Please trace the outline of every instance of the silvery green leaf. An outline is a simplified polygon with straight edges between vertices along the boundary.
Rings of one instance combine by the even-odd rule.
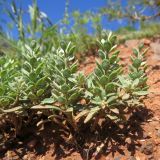
[[[110,52],[114,51],[117,47],[117,45],[115,45],[111,47]]]
[[[147,91],[136,91],[138,92],[133,92],[133,95],[143,96],[149,94],[149,92]]]
[[[30,92],[28,95],[28,98],[32,100],[37,99],[37,97],[34,93]]]
[[[96,105],[101,105],[102,101],[100,97],[98,96],[96,96],[92,101],[91,99],[91,103],[95,104]]]
[[[69,90],[70,89],[68,85],[67,84],[63,84],[61,87],[61,91],[64,93],[67,93]]]
[[[10,109],[4,109],[6,110],[1,109],[1,111],[5,113],[9,113],[16,112],[23,109],[23,107],[21,106],[17,106],[19,107],[15,107]]]
[[[76,72],[78,67],[77,64],[78,63],[74,63],[73,65],[72,63],[71,69],[71,73],[75,73]]]
[[[99,56],[102,60],[106,58],[106,53],[103,51],[99,49],[98,52]]]
[[[41,104],[53,104],[55,102],[54,98],[45,98],[42,102],[41,100]]]
[[[25,47],[28,51],[28,52],[32,53],[33,52],[31,48],[26,44],[25,43]]]
[[[113,64],[117,59],[117,55],[112,55],[109,60],[110,64]]]
[[[44,63],[40,63],[37,67],[35,71],[38,76],[42,71],[42,70]]]
[[[23,74],[27,75],[28,76],[29,76],[29,72],[27,71],[23,68],[21,69],[23,70],[21,70]]]
[[[84,121],[84,123],[86,123],[90,121],[94,116],[94,115],[99,113],[97,112],[101,109],[98,107],[94,107],[96,108],[92,108],[87,116]]]
[[[76,79],[74,78],[69,77],[68,80],[71,82],[76,83]]]
[[[66,101],[66,99],[64,97],[60,96],[58,98],[58,102],[63,103],[67,102]]]
[[[96,64],[97,66],[101,71],[103,74],[103,70],[104,70],[102,66],[101,66],[97,60],[96,59]]]
[[[73,56],[69,56],[68,59],[69,61],[73,61],[75,57]]]
[[[117,116],[107,115],[108,118],[112,120],[117,120],[119,118]]]
[[[105,58],[102,62],[102,67],[105,71],[106,70],[108,69],[110,65],[108,60],[106,59]]]
[[[107,84],[108,80],[108,77],[105,75],[103,75],[100,79],[100,83],[103,85]]]
[[[140,54],[139,53],[138,49],[133,49],[133,53],[134,53],[136,57]]]
[[[42,95],[44,93],[44,89],[39,89],[36,94],[38,97]]]
[[[101,89],[97,87],[94,88],[94,92],[96,95],[100,95],[101,93]]]
[[[111,82],[107,84],[106,83],[105,88],[106,92],[110,92],[114,90],[115,84],[112,82]]]
[[[108,52],[111,50],[112,44],[110,42],[104,41],[106,42],[102,45],[104,45],[104,49]]]
[[[118,108],[111,108],[110,110],[114,113],[119,114],[119,112]]]
[[[103,45],[106,41],[103,39],[101,39],[100,43],[101,42]]]
[[[50,109],[61,111],[61,109],[59,107],[50,105],[35,105],[37,106],[33,106],[29,109],[36,109],[40,110],[43,109],[41,110],[45,109],[43,110]]]
[[[36,87],[41,86],[45,83],[46,83],[47,76],[46,78],[46,76],[41,78],[36,82]]]
[[[112,96],[108,98],[107,102],[108,104],[117,100],[118,96]]]
[[[121,68],[116,69],[118,70],[111,71],[113,72],[109,75],[109,79],[110,81],[117,77],[121,71]]]
[[[127,93],[126,93],[122,96],[122,100],[126,100],[129,99],[130,95]]]
[[[132,84],[133,88],[138,86],[139,82],[139,79],[138,78],[134,80]]]
[[[72,102],[76,101],[80,94],[77,92],[78,93],[74,93],[68,98],[70,99],[68,99],[71,104]]]
[[[89,110],[85,109],[87,110],[82,110],[81,112],[76,115],[75,120],[76,122],[82,117],[86,116],[89,112]]]
[[[132,65],[136,68],[140,67],[142,61],[140,59],[136,58],[133,63]]]
[[[85,96],[88,97],[92,97],[94,95],[92,93],[86,90],[85,92]]]
[[[102,71],[98,68],[97,67],[94,71],[97,76],[100,77],[103,75]]]
[[[64,69],[63,72],[64,77],[66,78],[70,77],[71,72],[70,71],[69,69]]]
[[[127,77],[123,76],[118,76],[118,78],[120,82],[122,85],[123,86],[127,85],[126,84],[126,81]]]

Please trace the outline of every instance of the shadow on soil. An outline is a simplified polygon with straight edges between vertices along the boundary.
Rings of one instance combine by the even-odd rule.
[[[0,140],[1,145],[0,148],[0,158],[3,158],[8,150],[13,151],[19,159],[23,159],[23,156],[28,153],[34,153],[35,156],[40,155],[44,155],[48,151],[52,152],[52,156],[58,160],[62,158],[66,157],[70,155],[74,152],[79,152],[85,160],[89,159],[94,156],[97,160],[100,158],[100,154],[106,156],[112,152],[113,157],[115,153],[118,152],[124,156],[124,151],[121,149],[124,145],[133,156],[135,154],[136,148],[139,144],[137,142],[138,140],[143,139],[144,135],[143,134],[142,124],[152,117],[152,112],[146,108],[141,108],[136,110],[125,124],[117,126],[115,123],[103,123],[98,127],[94,133],[89,130],[91,129],[87,125],[81,129],[78,135],[74,135],[75,138],[68,138],[69,136],[68,131],[59,127],[57,124],[49,123],[44,124],[45,129],[37,132],[37,128],[33,128],[32,126],[28,126],[23,130],[29,132],[24,135],[26,136],[13,138],[8,138],[2,146],[1,139]],[[97,151],[97,146],[99,150],[99,154]],[[2,133],[1,129],[0,127],[0,133]]]

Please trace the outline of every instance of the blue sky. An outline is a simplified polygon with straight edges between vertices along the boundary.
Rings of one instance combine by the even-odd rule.
[[[39,7],[41,11],[45,12],[52,21],[54,23],[58,22],[59,20],[63,18],[65,7],[65,0],[37,0],[38,4]],[[70,13],[75,10],[78,10],[83,13],[84,12],[88,10],[96,11],[97,10],[101,7],[105,6],[107,0],[70,0],[69,11]],[[108,22],[107,20],[103,20],[102,23],[103,28],[111,30],[115,30],[122,26],[123,26],[127,25],[127,21],[116,21]],[[32,0],[16,0],[17,4],[21,3],[24,10],[28,10],[28,5],[30,5],[32,4]],[[13,38],[17,36],[17,32],[15,28],[14,27],[12,34]],[[0,17],[6,20],[6,21],[10,21],[9,20],[5,14],[1,14]],[[27,22],[28,18],[27,15],[23,20]],[[5,23],[1,25],[4,26],[5,30],[7,30],[5,26],[7,24]],[[123,5],[127,4],[125,0],[122,2],[124,2]],[[88,30],[90,31],[90,27]],[[3,7],[2,5],[1,7]]]

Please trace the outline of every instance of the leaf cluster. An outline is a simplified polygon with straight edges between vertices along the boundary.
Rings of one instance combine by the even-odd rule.
[[[107,121],[121,122],[126,120],[125,114],[126,116],[128,110],[132,112],[136,106],[140,106],[140,96],[146,96],[148,87],[146,83],[147,79],[145,72],[147,66],[145,60],[145,50],[142,50],[143,46],[139,46],[139,48],[133,50],[133,56],[131,56],[131,64],[129,68],[128,74],[124,74],[123,69],[119,63],[119,51],[116,50],[116,37],[110,33],[105,38],[98,41],[99,48],[98,52],[99,56],[99,62],[97,59],[95,70],[89,75],[87,77],[82,73],[78,71],[78,63],[75,58],[75,47],[71,42],[67,43],[63,40],[58,48],[52,47],[52,51],[47,53],[44,57],[43,51],[38,44],[34,41],[30,45],[22,45],[21,49],[22,53],[22,58],[23,64],[19,63],[14,60],[1,57],[0,61],[1,67],[0,73],[1,77],[0,86],[0,105],[2,113],[15,112],[21,110],[22,115],[25,110],[40,111],[43,113],[48,110],[47,114],[48,118],[58,121],[59,124],[67,126],[68,128],[72,127],[75,132],[79,131],[79,127],[87,123],[93,122],[90,126],[94,131],[100,119]]]

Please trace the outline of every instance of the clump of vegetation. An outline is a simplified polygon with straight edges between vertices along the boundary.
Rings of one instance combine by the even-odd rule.
[[[20,72],[18,72],[18,64],[15,60],[11,59],[8,57],[1,57],[0,60],[0,64],[1,68],[0,73],[1,78],[0,87],[0,104],[1,110],[3,109],[7,109],[10,105],[12,106],[16,105],[16,103],[20,94],[21,84],[22,83],[17,83],[21,80],[19,78],[20,76]]]
[[[87,77],[78,72],[77,62],[74,55],[75,46],[71,42],[69,43],[62,42],[60,47],[56,49],[52,47],[52,52],[47,54],[46,56],[42,56],[39,46],[33,41],[30,48],[27,44],[22,48],[23,54],[22,53],[23,65],[19,65],[19,63],[11,59],[6,61],[5,57],[1,57],[1,87],[0,98],[1,112],[2,114],[28,110],[44,110],[42,111],[51,110],[47,113],[48,119],[61,119],[61,125],[66,124],[69,129],[71,125],[75,133],[81,128],[78,128],[93,120],[94,124],[90,123],[91,130],[94,131],[100,119],[105,119],[105,121],[112,121],[116,123],[127,120],[124,118],[128,110],[133,111],[135,107],[139,106],[139,97],[147,94],[148,87],[146,83],[147,78],[145,74],[146,67],[146,63],[144,59],[145,51],[142,51],[142,47],[140,45],[139,49],[134,49],[134,55],[131,59],[132,63],[129,68],[130,69],[127,75],[123,73],[123,69],[119,63],[120,59],[118,57],[119,51],[116,51],[116,47],[115,43],[116,37],[110,33],[105,40],[98,41],[99,47],[99,56],[101,60],[100,62],[96,62],[97,66],[93,72]],[[85,103],[81,103],[81,99],[85,101]],[[23,116],[23,111],[22,113],[18,116]],[[48,63],[44,62],[48,59]]]

